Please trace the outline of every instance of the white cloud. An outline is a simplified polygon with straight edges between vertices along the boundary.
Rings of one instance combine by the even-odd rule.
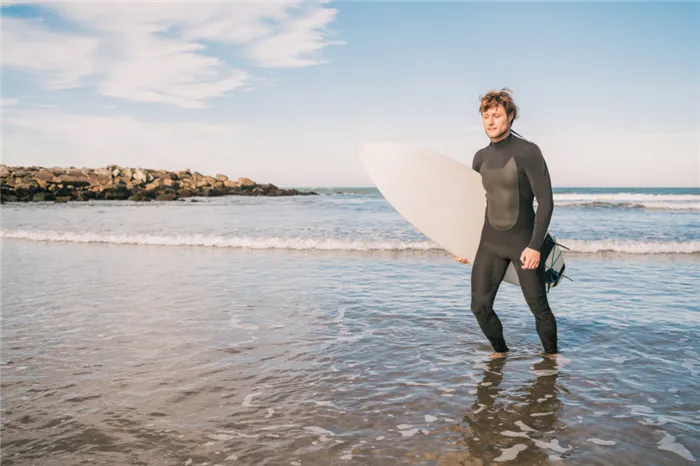
[[[93,37],[51,32],[42,28],[42,23],[35,20],[24,20],[2,17],[2,66],[21,68],[45,73],[46,86],[51,89],[58,89],[74,87],[80,85],[80,80],[95,71],[91,57],[98,47],[98,40]]]
[[[234,68],[225,62],[230,58],[251,60],[252,64],[267,67],[298,67],[325,63],[320,53],[326,46],[343,42],[329,40],[327,26],[335,19],[336,11],[321,3],[283,2],[199,3],[141,3],[79,2],[59,3],[49,2],[44,5],[83,32],[79,33],[54,32],[44,27],[40,21],[3,17],[3,66],[45,72],[46,86],[52,89],[86,84],[88,78],[103,95],[136,101],[159,102],[187,108],[202,107],[207,100],[235,90],[247,90],[268,79],[252,76],[246,69]],[[206,46],[208,42],[224,44],[226,56],[214,56]]]
[[[336,11],[329,9],[316,9],[307,15],[290,21],[278,34],[271,35],[253,44],[249,51],[248,56],[263,66],[270,67],[301,67],[316,64],[322,61],[313,55],[329,44],[340,45],[345,43],[341,41],[325,42],[324,37],[324,27],[335,18]]]

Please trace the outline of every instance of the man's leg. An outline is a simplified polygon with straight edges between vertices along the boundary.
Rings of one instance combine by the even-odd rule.
[[[495,352],[504,353],[509,351],[503,336],[502,324],[493,309],[493,305],[497,291],[508,267],[510,260],[480,248],[477,253],[473,265],[471,279],[471,309],[484,334],[490,342]]]
[[[558,351],[557,330],[557,325],[555,317],[552,312],[549,305],[545,286],[545,265],[542,261],[537,269],[523,269],[518,259],[515,264],[523,294],[530,309],[536,320],[536,328],[545,352],[555,355]]]

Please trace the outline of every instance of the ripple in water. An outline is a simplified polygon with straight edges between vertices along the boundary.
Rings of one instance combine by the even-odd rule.
[[[3,464],[301,464],[457,464],[504,463],[534,465],[561,460],[567,464],[693,464],[700,450],[698,313],[682,281],[658,287],[659,274],[649,273],[664,263],[647,263],[647,275],[627,282],[628,263],[609,260],[610,282],[597,281],[602,258],[574,261],[579,279],[551,295],[562,336],[563,358],[542,358],[531,315],[516,288],[505,288],[496,301],[513,353],[504,359],[489,360],[489,350],[468,309],[468,271],[441,257],[355,257],[331,258],[304,253],[248,252],[104,245],[5,243],[2,268],[2,411]],[[696,263],[674,264],[675,270],[690,278]],[[674,316],[659,313],[661,302]],[[649,283],[656,283],[660,294],[651,292]],[[663,294],[675,285],[676,294]]]

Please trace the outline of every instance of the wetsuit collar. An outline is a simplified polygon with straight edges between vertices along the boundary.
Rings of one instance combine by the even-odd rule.
[[[512,142],[514,138],[513,133],[514,132],[510,131],[507,137],[497,142],[490,142],[490,146],[496,148],[502,148],[507,146]]]

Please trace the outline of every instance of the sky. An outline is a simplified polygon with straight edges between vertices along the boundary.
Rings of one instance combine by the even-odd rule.
[[[372,186],[357,155],[357,146],[366,141],[396,141],[430,148],[470,165],[475,152],[488,144],[478,112],[480,96],[492,89],[510,88],[521,113],[513,128],[542,149],[555,187],[699,187],[700,177],[700,4],[659,2],[585,3],[553,2],[293,2],[97,2],[45,3],[2,1],[2,163],[10,165],[101,167],[108,165],[174,170],[191,169],[212,176],[219,173],[284,187]]]

